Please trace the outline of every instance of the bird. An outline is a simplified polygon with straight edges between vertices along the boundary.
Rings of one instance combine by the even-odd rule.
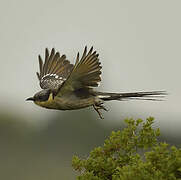
[[[65,54],[61,54],[53,48],[49,51],[47,47],[45,50],[45,58],[44,63],[41,55],[38,56],[39,62],[39,72],[36,73],[39,81],[40,87],[43,89],[37,93],[32,97],[25,99],[28,101],[33,101],[37,105],[46,108],[50,109],[63,110],[75,110],[92,106],[98,114],[101,119],[104,118],[101,111],[102,110],[108,111],[104,104],[108,101],[117,100],[119,101],[135,99],[138,100],[151,100],[153,101],[158,100],[165,95],[166,95],[166,91],[151,91],[143,92],[113,93],[96,91],[95,89],[99,84],[101,80],[101,71],[102,67],[99,58],[99,54],[93,49],[93,45],[88,51],[86,45],[84,49],[81,58],[78,51],[74,65],[70,63],[67,59]]]

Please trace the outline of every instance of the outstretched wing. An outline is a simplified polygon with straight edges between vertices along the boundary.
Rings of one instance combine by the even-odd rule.
[[[93,47],[92,46],[88,53],[87,52],[87,47],[85,47],[82,57],[79,60],[79,52],[77,55],[76,62],[74,66],[72,71],[67,79],[62,85],[59,89],[59,94],[63,94],[69,91],[73,91],[82,88],[90,87],[94,87],[98,86],[98,82],[102,81],[101,80],[100,74],[101,76],[101,68],[100,64],[98,57],[99,55],[95,52],[97,51],[93,51]]]
[[[58,89],[65,80],[66,80],[73,68],[73,65],[67,60],[65,55],[60,56],[59,52],[55,52],[55,50],[56,49],[52,48],[50,55],[48,50],[46,47],[45,54],[45,60],[44,64],[43,61],[40,55],[39,56],[39,63],[40,73],[37,72],[37,75],[40,82],[40,87],[43,89]]]

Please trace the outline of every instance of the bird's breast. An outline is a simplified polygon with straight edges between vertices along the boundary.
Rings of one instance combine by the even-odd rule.
[[[64,110],[71,110],[84,108],[90,106],[94,104],[94,97],[91,97],[83,99],[76,98],[70,97],[55,97],[55,100],[54,98],[57,108],[57,109]]]

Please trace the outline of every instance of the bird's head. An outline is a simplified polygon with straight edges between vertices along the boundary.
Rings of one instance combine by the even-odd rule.
[[[53,91],[52,93],[50,89],[46,89],[44,90],[43,90],[37,93],[32,97],[26,99],[26,101],[32,101],[36,104],[40,106],[41,106],[45,107],[50,108],[49,105],[50,104],[52,103],[50,103],[53,99]]]

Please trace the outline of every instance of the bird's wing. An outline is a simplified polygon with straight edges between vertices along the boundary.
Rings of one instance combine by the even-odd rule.
[[[72,71],[67,79],[61,86],[59,89],[58,94],[61,95],[65,93],[70,91],[74,91],[78,89],[84,88],[95,87],[99,85],[98,82],[102,81],[101,80],[100,74],[101,76],[101,68],[100,63],[98,57],[99,55],[95,52],[97,51],[93,51],[93,47],[92,46],[88,53],[87,51],[87,47],[85,47],[82,57],[79,60],[79,52],[77,55],[76,61]]]
[[[43,89],[58,89],[65,80],[66,80],[73,68],[73,65],[67,60],[65,55],[62,55],[60,56],[59,52],[55,52],[55,50],[53,47],[50,53],[49,52],[47,48],[46,47],[45,54],[45,59],[44,64],[40,54],[39,57],[39,63],[40,73],[37,72],[37,75],[40,82],[40,87]]]

